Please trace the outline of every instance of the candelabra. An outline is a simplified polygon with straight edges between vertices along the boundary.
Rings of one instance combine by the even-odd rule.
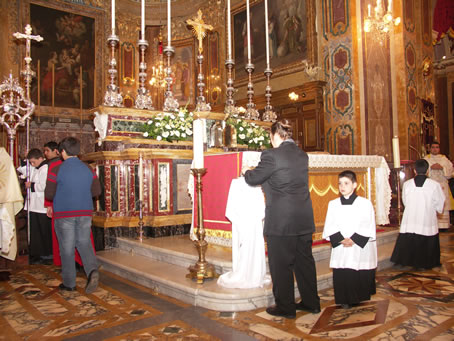
[[[204,94],[205,83],[204,82],[204,77],[202,68],[203,62],[204,57],[200,52],[197,58],[197,61],[199,65],[199,71],[197,79],[197,85],[199,93],[198,97],[197,95],[197,100],[196,107],[195,111],[200,112],[207,112],[211,111],[211,107],[209,103],[207,103]]]
[[[252,74],[254,70],[254,66],[253,64],[249,62],[250,63],[246,64],[245,68],[248,74],[248,79],[247,92],[248,102],[246,106],[246,111],[244,117],[247,119],[258,120],[259,118],[259,113],[254,103],[253,102],[254,92],[252,80]]]
[[[392,0],[388,0],[388,8],[385,14],[384,3],[380,0],[376,0],[376,5],[374,8],[374,16],[371,16],[371,4],[368,5],[368,15],[364,22],[364,31],[368,33],[370,32],[375,35],[380,44],[383,44],[383,42],[386,38],[388,34],[393,28],[394,24],[396,26],[400,23],[401,17],[393,18],[392,11]]]
[[[145,61],[145,51],[148,46],[147,40],[143,39],[139,39],[138,43],[141,53],[141,61],[139,65],[139,79],[140,85],[138,89],[138,93],[136,97],[135,106],[139,109],[145,109],[152,110],[154,109],[151,96],[149,94],[149,90],[145,88],[145,84],[147,77],[147,65]]]
[[[400,168],[394,168],[394,170],[396,174],[397,200],[397,216],[398,224],[400,227],[401,219],[401,211],[402,213],[401,201],[400,174]]]
[[[115,58],[115,52],[116,46],[119,42],[119,37],[113,32],[107,39],[108,44],[111,46],[111,58],[109,64],[110,68],[109,68],[108,72],[110,79],[110,84],[107,85],[107,89],[104,98],[104,105],[108,106],[117,107],[123,107],[123,97],[119,90],[119,87],[115,83],[117,76],[117,62]]]
[[[167,58],[166,78],[165,78],[167,86],[165,93],[164,107],[164,111],[169,112],[174,112],[178,111],[179,107],[178,101],[174,97],[172,89],[172,84],[173,80],[171,74],[172,73],[171,66],[171,58],[175,51],[172,46],[169,45],[164,48],[164,53],[166,54]]]
[[[206,233],[204,228],[203,217],[202,190],[202,177],[206,172],[206,168],[194,168],[190,170],[195,176],[196,180],[197,202],[197,224],[195,232],[197,238],[194,242],[198,252],[199,258],[195,265],[189,267],[189,274],[186,275],[187,278],[196,279],[198,284],[202,284],[205,279],[215,278],[219,276],[214,268],[214,266],[206,261],[205,256],[208,244],[204,237]]]
[[[276,121],[277,117],[276,113],[273,110],[271,103],[271,98],[272,96],[271,92],[270,77],[271,79],[272,72],[271,68],[269,66],[265,69],[264,73],[267,79],[267,85],[265,91],[265,95],[266,101],[265,110],[262,116],[263,121],[269,121],[273,122]]]

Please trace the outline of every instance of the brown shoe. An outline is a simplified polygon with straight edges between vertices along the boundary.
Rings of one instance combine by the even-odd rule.
[[[97,289],[99,280],[99,271],[95,269],[96,270],[92,270],[88,277],[87,282],[85,289],[85,293],[90,294],[94,292]]]

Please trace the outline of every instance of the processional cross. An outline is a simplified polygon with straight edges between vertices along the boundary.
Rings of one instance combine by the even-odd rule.
[[[202,18],[202,11],[199,9],[197,13],[197,17],[193,19],[189,19],[185,22],[189,25],[193,27],[193,30],[194,34],[198,40],[199,44],[199,48],[198,49],[200,55],[203,51],[203,49],[202,45],[203,39],[206,35],[206,31],[210,30],[214,30],[212,25],[205,24]]]
[[[32,59],[31,58],[31,40],[34,40],[38,42],[42,41],[44,38],[39,35],[32,35],[32,27],[28,23],[25,28],[25,34],[17,32],[12,35],[17,39],[26,39],[26,55],[25,57],[26,67],[25,71],[20,72],[24,75],[27,91],[27,99],[30,99],[30,86],[32,77],[35,75],[35,72],[31,70],[30,64]]]

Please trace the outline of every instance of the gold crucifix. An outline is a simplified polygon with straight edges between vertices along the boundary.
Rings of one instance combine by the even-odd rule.
[[[199,54],[202,54],[203,50],[202,43],[203,39],[206,35],[206,31],[209,30],[213,30],[213,26],[211,25],[205,24],[202,18],[202,11],[199,9],[197,13],[197,16],[193,19],[189,19],[185,22],[189,25],[193,27],[193,31],[195,36],[198,40],[199,44],[199,49],[198,47]]]

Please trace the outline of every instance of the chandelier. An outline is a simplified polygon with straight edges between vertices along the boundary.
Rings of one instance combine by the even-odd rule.
[[[382,45],[388,34],[393,28],[393,26],[398,26],[401,20],[400,17],[393,18],[392,11],[392,0],[388,0],[388,5],[386,13],[385,8],[384,1],[380,0],[376,0],[376,5],[374,8],[374,16],[371,15],[371,4],[368,5],[368,15],[364,22],[364,31],[367,33],[373,33]]]
[[[163,44],[162,29],[161,25],[158,40],[158,58],[156,64],[152,68],[152,73],[151,78],[149,82],[150,85],[158,90],[162,88],[163,90],[166,86],[166,82],[165,78],[166,76],[163,55]]]

